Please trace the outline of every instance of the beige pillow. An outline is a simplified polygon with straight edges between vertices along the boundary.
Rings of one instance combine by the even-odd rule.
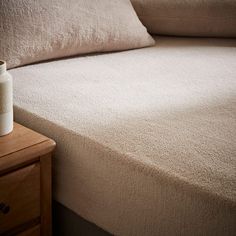
[[[0,58],[6,61],[9,68],[44,60],[94,52],[99,52],[123,50],[148,46],[154,44],[154,41],[139,20],[129,0],[0,0]]]
[[[236,0],[164,0],[131,0],[132,3],[142,23],[147,27],[148,31],[154,34],[185,36],[195,36],[218,37],[236,37]]]

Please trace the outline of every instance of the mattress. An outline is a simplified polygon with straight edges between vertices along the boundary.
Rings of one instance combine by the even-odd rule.
[[[157,37],[155,47],[112,53],[77,57],[31,65],[10,70],[14,78],[14,102],[15,120],[52,138],[57,142],[57,146],[53,166],[54,199],[84,218],[94,223],[112,234],[121,235],[235,235],[236,229],[236,58],[236,39],[214,39]]]

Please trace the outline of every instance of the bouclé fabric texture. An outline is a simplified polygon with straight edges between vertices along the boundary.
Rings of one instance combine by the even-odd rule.
[[[236,101],[236,39],[194,39],[190,38],[158,37],[156,46],[130,51],[80,57],[32,65],[11,70],[14,80],[14,102],[15,120],[54,139],[58,143],[53,166],[54,195],[55,199],[81,216],[115,235],[126,236],[230,236],[235,236],[236,228]]]
[[[6,0],[0,0],[0,58],[6,60],[9,69],[15,67],[44,60],[95,52],[114,51],[130,49],[153,45],[153,40],[139,20],[129,0],[39,0]]]
[[[158,34],[182,36],[226,37],[236,37],[236,0],[160,0],[131,0],[132,3],[140,19],[150,32],[154,34]]]

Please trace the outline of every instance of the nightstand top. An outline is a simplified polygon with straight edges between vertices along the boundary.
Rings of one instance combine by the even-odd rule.
[[[14,127],[13,131],[9,134],[5,136],[0,137],[0,175],[2,175],[17,168],[27,165],[34,162],[39,161],[40,157],[49,154],[48,156],[50,157],[51,153],[54,149],[56,145],[54,141],[47,137],[36,132],[17,123],[14,123]]]
[[[14,128],[12,132],[10,134],[3,136],[0,137],[0,158],[2,158],[2,157],[31,147],[46,141],[49,141],[50,139],[36,132],[21,125],[17,123],[14,123]]]

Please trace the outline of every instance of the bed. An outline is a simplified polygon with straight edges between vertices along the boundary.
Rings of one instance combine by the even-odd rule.
[[[156,37],[156,46],[148,48],[119,52],[76,57],[30,65],[10,70],[14,78],[14,110],[15,120],[54,139],[57,143],[53,166],[54,199],[65,207],[113,235],[177,235],[214,235],[235,235],[236,229],[236,45],[235,39],[224,39]]]

